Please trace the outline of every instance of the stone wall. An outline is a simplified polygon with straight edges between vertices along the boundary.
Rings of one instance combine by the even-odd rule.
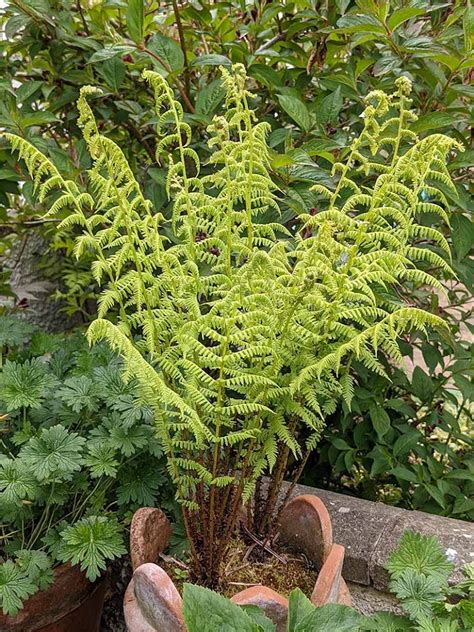
[[[366,614],[379,610],[398,610],[397,601],[388,591],[389,576],[384,567],[391,552],[397,548],[404,532],[409,530],[428,535],[435,535],[445,550],[447,557],[453,561],[455,567],[450,582],[459,582],[462,576],[461,570],[464,565],[474,561],[474,524],[418,511],[411,511],[311,487],[299,485],[295,489],[293,495],[309,494],[318,496],[325,504],[329,512],[332,522],[334,542],[345,546],[345,559],[343,569],[343,575],[350,589],[354,606],[361,612]]]

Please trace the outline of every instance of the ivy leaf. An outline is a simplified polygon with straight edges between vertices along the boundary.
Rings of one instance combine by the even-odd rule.
[[[57,555],[61,561],[73,564],[80,564],[81,570],[85,571],[87,577],[92,581],[98,578],[102,570],[106,570],[106,562],[125,554],[126,550],[121,533],[121,528],[116,520],[102,516],[88,516],[75,523],[64,528],[60,533],[62,542]]]
[[[20,455],[25,461],[34,473],[38,480],[42,481],[53,477],[58,478],[67,478],[72,472],[80,470],[83,462],[82,451],[86,439],[73,432],[70,432],[60,424],[47,429],[43,429],[40,435],[36,437],[32,437],[22,449]]]
[[[20,568],[12,560],[8,560],[0,565],[0,605],[5,615],[15,616],[22,607],[25,600],[37,591],[38,587],[34,583],[25,571]]]
[[[214,632],[218,630],[222,632],[259,632],[260,627],[240,607],[224,597],[206,588],[185,583],[183,593],[183,613],[188,632]]]
[[[48,366],[38,358],[34,358],[21,363],[13,362],[9,360],[5,362],[2,373],[0,375],[0,389],[2,401],[5,403],[8,411],[19,409],[23,407],[39,408],[50,389],[54,388],[58,384],[57,380],[53,374],[49,372]]]

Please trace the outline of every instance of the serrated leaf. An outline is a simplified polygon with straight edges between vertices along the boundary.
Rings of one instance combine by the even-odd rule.
[[[58,384],[56,377],[50,372],[48,366],[38,358],[34,358],[23,363],[13,362],[7,359],[0,374],[0,397],[5,404],[8,411],[24,408],[39,408],[50,390]]]
[[[69,562],[74,565],[79,563],[81,568],[92,582],[99,577],[102,571],[106,569],[107,562],[126,553],[121,532],[121,528],[117,521],[103,516],[88,516],[71,525],[67,526],[60,532],[61,542],[58,554],[59,559],[64,562]]]
[[[5,615],[15,616],[22,607],[25,600],[30,596],[36,592],[38,588],[26,573],[11,560],[5,562],[0,564],[0,605]]]
[[[38,437],[32,437],[20,452],[20,456],[31,469],[38,480],[42,481],[53,477],[58,478],[66,478],[72,473],[81,469],[83,461],[82,450],[87,439],[69,431],[61,425],[58,425],[42,430]]]
[[[436,538],[424,535],[410,531],[406,531],[401,538],[398,549],[391,554],[387,562],[386,567],[393,579],[401,576],[408,568],[417,573],[435,578],[439,585],[445,584],[453,568],[453,564],[448,561],[441,546]]]
[[[323,99],[317,111],[317,120],[320,125],[333,124],[337,123],[338,116],[343,104],[343,102],[340,85],[336,90]]]

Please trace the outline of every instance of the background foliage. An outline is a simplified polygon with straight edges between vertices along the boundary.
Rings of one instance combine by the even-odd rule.
[[[221,106],[223,91],[217,75],[217,65],[243,61],[255,83],[257,114],[271,124],[272,176],[290,199],[283,218],[290,227],[297,211],[318,211],[310,186],[316,183],[328,184],[332,163],[344,157],[350,138],[361,130],[361,98],[373,88],[391,89],[396,77],[406,73],[414,82],[414,106],[422,113],[412,128],[421,134],[444,130],[462,142],[468,150],[449,164],[460,196],[453,204],[452,235],[453,264],[459,281],[447,281],[448,300],[421,288],[413,290],[412,301],[442,315],[450,323],[452,338],[407,339],[405,349],[408,360],[417,346],[414,371],[407,376],[399,368],[386,363],[390,379],[379,378],[359,368],[353,410],[341,410],[330,419],[325,444],[306,472],[306,482],[331,486],[372,498],[459,517],[473,517],[473,485],[472,438],[468,433],[473,393],[472,324],[469,320],[473,280],[472,250],[474,231],[470,215],[469,167],[472,163],[471,134],[473,15],[469,2],[342,0],[331,2],[194,2],[177,7],[174,3],[103,1],[92,4],[41,0],[9,1],[0,19],[8,39],[1,41],[0,126],[26,137],[47,153],[74,179],[89,165],[77,125],[75,101],[84,82],[100,86],[104,92],[93,104],[102,131],[124,147],[147,196],[157,205],[166,206],[163,166],[154,161],[154,118],[151,93],[139,79],[143,67],[154,68],[171,79],[194,132],[194,147],[205,162],[206,154],[204,128]],[[7,252],[15,241],[26,238],[42,211],[33,202],[30,182],[22,186],[23,201],[11,198],[24,177],[2,146],[0,150],[0,248]],[[48,272],[62,279],[61,290],[69,315],[79,312],[86,321],[94,310],[95,285],[87,271],[87,260],[79,266],[71,261],[72,237],[65,233],[53,239],[49,224],[40,225],[57,257],[55,266],[47,254]],[[457,310],[446,310],[446,302],[457,305]],[[2,276],[7,291],[7,269]]]

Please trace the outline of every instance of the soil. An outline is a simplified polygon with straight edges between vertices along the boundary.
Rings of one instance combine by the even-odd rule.
[[[126,588],[132,576],[132,570],[129,556],[127,555],[112,562],[109,569],[107,586],[104,605],[101,622],[100,632],[127,632],[123,611],[123,600]]]
[[[298,587],[309,597],[313,591],[317,576],[317,570],[303,554],[293,554],[276,545],[264,551],[261,547],[250,546],[241,539],[235,539],[232,545],[225,569],[225,586],[222,593],[229,598],[247,588],[258,585],[263,585],[271,588],[283,596],[288,597],[291,591]],[[181,593],[184,582],[189,581],[189,574],[185,563],[168,556],[162,556],[159,562],[160,566],[168,573]]]

